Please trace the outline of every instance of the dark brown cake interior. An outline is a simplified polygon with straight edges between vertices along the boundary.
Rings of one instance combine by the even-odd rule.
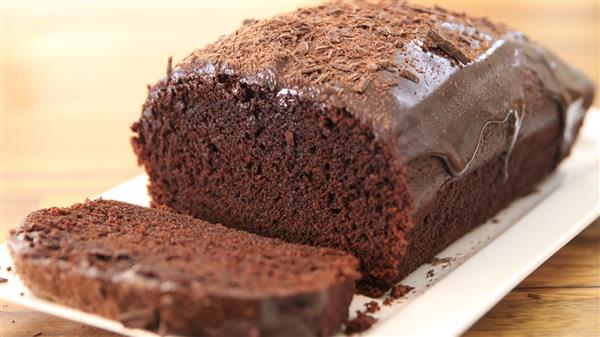
[[[342,277],[353,277],[357,275],[353,270],[355,260],[347,254],[334,250],[295,245],[226,228],[169,212],[148,209],[114,201],[99,200],[76,205],[70,208],[52,208],[32,213],[15,235],[22,235],[32,246],[27,249],[37,258],[46,258],[54,260],[67,260],[74,265],[84,265],[95,268],[101,273],[115,274],[133,268],[142,277],[172,282],[188,287],[194,282],[200,282],[208,292],[234,292],[248,296],[262,296],[283,295],[309,291],[337,281]]]
[[[136,146],[138,157],[157,164],[146,168],[153,182],[149,187],[155,205],[165,205],[195,217],[264,235],[284,238],[291,242],[348,249],[362,261],[362,269],[380,277],[395,273],[398,255],[405,245],[401,226],[409,223],[407,208],[409,200],[399,168],[390,166],[389,148],[375,141],[373,133],[343,110],[324,110],[308,100],[286,98],[283,102],[273,93],[255,86],[240,84],[236,77],[221,76],[213,80],[186,81],[175,85],[176,91],[161,92],[153,112],[169,122],[164,124],[142,124],[135,127],[142,134],[155,134],[152,138],[141,137],[135,141],[144,147]],[[191,103],[181,110],[171,108],[186,101]],[[381,244],[392,249],[380,250]]]
[[[119,320],[137,310],[155,310],[156,319],[144,323],[143,327],[156,329],[159,324],[168,324],[173,331],[195,332],[205,331],[207,326],[218,330],[239,319],[249,325],[241,330],[264,329],[263,333],[286,325],[285,318],[292,318],[296,321],[308,320],[305,328],[318,335],[326,335],[336,331],[347,315],[347,308],[352,297],[353,281],[358,278],[356,259],[348,254],[330,249],[296,245],[231,229],[167,211],[151,209],[114,201],[95,200],[65,208],[44,209],[30,214],[19,228],[11,233],[10,246],[18,271],[25,282],[36,294]],[[283,322],[269,322],[269,315],[280,318]],[[173,298],[164,304],[165,293]],[[263,312],[260,306],[266,306],[271,313]],[[44,267],[53,269],[44,275]],[[75,280],[85,278],[79,286]],[[79,289],[85,284],[91,289]],[[43,281],[50,276],[52,281]]]

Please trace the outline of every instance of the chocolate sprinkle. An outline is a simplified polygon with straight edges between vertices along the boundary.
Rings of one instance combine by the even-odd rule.
[[[462,64],[465,65],[471,62],[471,58],[460,49],[448,39],[447,39],[434,30],[428,30],[427,36],[440,48],[445,51],[448,55],[452,57]]]

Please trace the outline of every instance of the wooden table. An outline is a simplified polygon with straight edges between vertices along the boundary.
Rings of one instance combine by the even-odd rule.
[[[130,2],[64,2],[42,3],[38,1],[14,2],[1,2],[2,40],[2,70],[0,180],[0,242],[5,239],[9,229],[18,223],[27,212],[42,207],[70,204],[94,195],[141,172],[129,147],[129,126],[138,116],[146,93],[145,84],[152,83],[164,73],[167,57],[179,60],[192,50],[232,30],[246,17],[266,17],[298,6],[300,2],[264,1],[219,3],[215,1],[191,3],[146,2],[138,4]],[[600,222],[597,221],[516,288],[469,331],[466,335],[539,335],[590,336],[600,334],[598,319],[600,315]],[[445,6],[507,22],[548,46],[580,68],[598,83],[598,14],[598,1],[544,2],[499,2],[444,2]],[[29,336],[40,330],[45,336],[114,336],[109,333],[27,310],[17,305],[2,303],[0,321],[0,336]]]

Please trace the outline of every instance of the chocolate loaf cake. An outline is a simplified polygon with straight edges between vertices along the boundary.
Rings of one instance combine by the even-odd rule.
[[[133,148],[150,179],[149,190],[154,205],[165,205],[192,216],[287,241],[346,250],[360,259],[363,276],[359,290],[375,297],[471,229],[495,214],[517,197],[527,193],[567,156],[593,97],[593,85],[585,76],[518,32],[486,20],[435,8],[415,6],[399,1],[338,3],[302,9],[266,20],[248,21],[238,31],[194,52],[173,68],[169,62],[167,74],[151,88],[140,119],[133,126]]]
[[[337,250],[292,244],[213,224],[169,211],[146,208],[110,200],[96,200],[74,205],[68,208],[50,208],[31,213],[17,229],[11,232],[8,245],[19,276],[34,294],[86,311],[122,321],[126,326],[156,330],[161,333],[173,333],[200,336],[328,336],[338,331],[348,315],[348,307],[353,296],[355,280],[359,277],[357,260],[348,254]]]

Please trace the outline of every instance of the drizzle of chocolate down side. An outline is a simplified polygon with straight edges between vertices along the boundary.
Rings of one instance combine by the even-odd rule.
[[[474,18],[437,7],[427,8],[396,1],[378,3],[339,2],[303,9],[267,20],[250,20],[236,32],[196,51],[171,71],[166,80],[184,78],[189,74],[213,76],[221,72],[244,74],[244,81],[277,90],[278,96],[305,95],[320,101],[325,105],[346,108],[364,123],[369,123],[378,137],[393,135],[400,158],[405,163],[426,156],[436,156],[444,161],[451,176],[459,176],[478,166],[473,160],[478,149],[484,129],[491,124],[505,124],[510,134],[503,149],[506,164],[519,134],[522,119],[527,110],[523,100],[523,78],[525,71],[533,71],[548,92],[561,108],[564,132],[563,156],[574,139],[575,128],[592,100],[593,84],[584,76],[561,61],[549,51],[528,41],[522,34],[513,32],[501,25],[494,25],[486,19]]]

